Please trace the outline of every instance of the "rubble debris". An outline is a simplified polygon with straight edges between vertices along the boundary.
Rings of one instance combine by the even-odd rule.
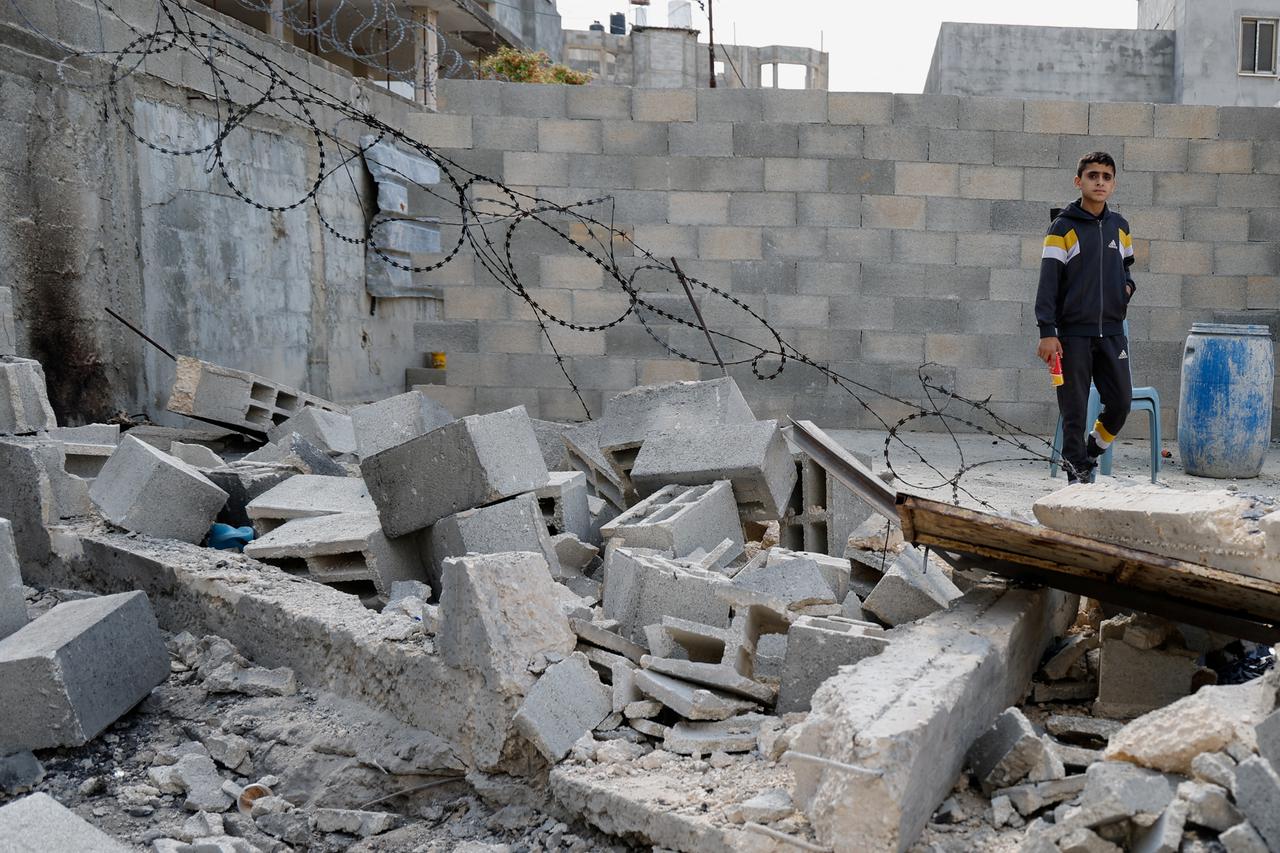
[[[1090,632],[1071,635],[1065,639],[1061,646],[1056,649],[1040,670],[1048,679],[1056,681],[1070,678],[1077,670],[1086,653],[1099,647],[1100,643],[1096,634]]]
[[[978,586],[950,608],[890,633],[895,653],[865,658],[819,688],[812,698],[812,709],[791,746],[796,785],[792,794],[814,828],[820,843],[829,844],[836,838],[858,838],[874,849],[898,849],[916,838],[958,777],[968,748],[1022,693],[1051,638],[1062,634],[1074,618],[1079,599],[1053,591],[1008,590]]]
[[[295,432],[291,432],[275,441],[267,444],[243,457],[239,462],[246,463],[286,466],[296,472],[307,475],[317,475],[333,477],[346,477],[350,474],[345,467],[303,436]]]
[[[675,558],[685,557],[700,549],[709,551],[717,547],[724,538],[731,539],[740,554],[744,541],[730,482],[721,480],[706,486],[665,486],[619,515],[600,529],[604,538],[620,538],[628,547],[651,549]]]
[[[601,426],[600,421],[591,421],[565,429],[562,436],[566,451],[567,464],[585,475],[588,488],[592,495],[609,503],[616,512],[624,510],[628,507],[623,492],[622,481],[612,468],[599,447],[599,437]]]
[[[1219,840],[1229,853],[1268,853],[1272,849],[1252,825],[1246,821],[1236,825],[1220,835]]]
[[[417,437],[455,420],[444,406],[420,391],[410,391],[405,393],[354,408],[350,412],[358,457],[363,459]]]
[[[842,666],[854,664],[867,657],[882,653],[889,644],[882,628],[865,622],[861,623],[834,617],[825,618],[801,616],[791,626],[786,636],[786,657],[783,665],[777,713],[785,713],[808,710],[813,694],[823,682],[836,674]]]
[[[265,535],[289,520],[343,514],[376,512],[376,507],[363,480],[355,478],[299,474],[289,478],[255,498],[247,504],[246,511],[259,535]]]
[[[11,522],[0,517],[0,641],[28,624],[28,618],[17,550],[13,535]]]
[[[6,754],[0,753],[0,793],[14,795],[33,790],[45,777],[44,767],[31,750],[20,750]]]
[[[490,414],[465,417],[362,460],[361,469],[388,535],[399,536],[425,528],[452,514],[532,491],[546,483],[548,477],[529,418],[522,406]]]
[[[644,647],[625,638],[602,624],[582,619],[570,618],[570,626],[580,639],[590,644],[619,654],[638,664],[646,652]]]
[[[219,468],[204,470],[204,476],[228,494],[228,498],[217,520],[234,527],[253,527],[247,511],[248,504],[284,481],[296,475],[297,471],[284,465],[248,463],[240,460]]]
[[[771,547],[766,552],[765,564],[771,568],[795,558],[802,558],[814,561],[833,592],[837,601],[844,602],[850,589],[850,560],[817,552],[795,551],[780,547]]]
[[[1275,708],[1277,675],[1272,674],[1242,685],[1207,686],[1192,694],[1138,717],[1112,736],[1105,751],[1107,760],[1122,760],[1163,771],[1191,775],[1194,759],[1201,754],[1217,752],[1238,741],[1251,751],[1257,746],[1255,727]]]
[[[555,579],[565,575],[534,495],[527,492],[511,498],[446,516],[432,525],[429,532],[429,546],[432,564],[427,578],[433,587],[441,588],[444,560],[472,553],[487,554],[510,552],[535,552],[541,554]]]
[[[686,720],[703,721],[721,721],[742,713],[754,711],[758,706],[756,702],[710,688],[705,688],[650,670],[641,669],[635,673],[635,685],[643,694],[660,702]]]
[[[44,853],[55,850],[61,853],[129,853],[130,849],[88,823],[45,793],[34,793],[0,807],[0,836],[4,841],[7,853]]]
[[[248,372],[222,367],[187,356],[178,355],[175,378],[166,407],[168,411],[263,434],[309,406],[332,412],[346,412],[343,407]]]
[[[66,459],[65,472],[90,480],[96,477],[120,439],[120,426],[116,424],[90,424],[78,427],[56,427],[48,429],[45,434],[50,439],[62,443]]]
[[[793,814],[795,810],[790,794],[784,789],[772,788],[761,793],[732,807],[726,811],[726,816],[736,823],[750,822],[767,824],[779,821]]]
[[[210,449],[204,445],[174,441],[170,445],[169,454],[191,466],[198,469],[205,469],[220,468],[225,464],[224,460]]]
[[[611,692],[604,686],[582,653],[574,653],[548,668],[529,691],[514,718],[516,728],[535,745],[541,754],[551,763],[561,760],[571,749],[576,741],[596,727],[612,712]]]
[[[1005,797],[1022,817],[1029,817],[1052,805],[1076,798],[1084,789],[1087,779],[1086,775],[1082,773],[1057,779],[1031,783],[1027,783],[993,791],[993,805],[996,798]]]
[[[742,520],[764,521],[782,518],[798,478],[787,445],[775,421],[715,425],[688,422],[679,428],[647,434],[628,476],[638,495],[646,496],[666,485],[705,485],[721,480],[730,481]]]
[[[317,808],[314,813],[315,827],[320,832],[337,832],[362,838],[378,835],[387,832],[395,826],[399,819],[397,815],[391,813],[329,808]]]
[[[862,608],[890,626],[895,626],[915,621],[937,611],[946,609],[952,602],[961,597],[962,592],[921,550],[907,545],[862,603]]]
[[[593,545],[586,544],[580,540],[573,533],[561,533],[551,537],[552,544],[561,567],[569,573],[581,572],[587,569],[599,556],[599,549]],[[594,581],[590,582],[595,585],[592,597],[598,602],[601,595],[600,584]],[[580,579],[571,577],[566,582]]]
[[[15,314],[13,302],[13,287],[4,284],[0,289],[0,355],[16,355],[17,337],[15,326]]]
[[[269,441],[276,442],[292,434],[300,435],[329,456],[336,457],[356,453],[357,447],[352,417],[347,414],[308,406],[289,418],[275,425],[267,433]]]
[[[132,532],[195,543],[203,539],[229,495],[193,467],[126,434],[88,491],[90,497],[107,521]]]
[[[870,506],[843,485],[807,454],[797,450],[792,456],[797,473],[797,481],[781,523],[779,537],[780,544],[789,549],[825,553],[835,556],[844,556],[852,534],[874,514]],[[870,455],[857,452],[850,454],[865,464],[870,464]]]
[[[733,576],[731,583],[735,586],[781,602],[786,609],[797,610],[814,605],[837,603],[837,594],[820,569],[817,562],[809,557],[798,555],[745,568]]]
[[[1047,760],[1047,745],[1022,712],[1017,707],[1010,707],[998,716],[993,726],[972,744],[966,760],[985,793],[1007,788],[1033,775],[1033,771]],[[1063,778],[1065,773],[1045,778],[1030,778],[1031,782],[1048,781],[1053,778]]]
[[[571,424],[542,420],[534,418],[532,422],[542,456],[549,471],[571,472],[575,469],[569,460],[564,438],[565,432],[572,428]]]
[[[588,500],[586,476],[581,472],[550,471],[547,483],[535,491],[537,501],[550,533],[554,535],[569,533],[584,542],[598,543],[600,539],[593,536]]]
[[[715,627],[728,627],[731,607],[717,593],[728,585],[728,580],[718,573],[693,570],[674,561],[633,550],[619,547],[606,552],[604,567],[604,584],[603,611],[605,618],[618,621],[621,635],[638,642],[644,641],[643,626],[661,623],[665,615]]]
[[[29,434],[57,427],[56,418],[48,399],[43,368],[38,361],[18,357],[14,355],[0,355],[0,434]]]
[[[1280,582],[1280,540],[1275,540],[1261,519],[1274,508],[1251,498],[1225,490],[1203,491],[1181,491],[1154,484],[1125,485],[1102,483],[1064,488],[1036,501],[1032,508],[1038,520],[1046,527],[1246,575]]]
[[[415,537],[388,538],[382,531],[376,512],[361,512],[292,519],[246,545],[244,551],[247,555],[264,560],[303,560],[309,577],[324,583],[371,581],[379,594],[387,595],[393,582],[424,579],[428,576],[421,562]]]

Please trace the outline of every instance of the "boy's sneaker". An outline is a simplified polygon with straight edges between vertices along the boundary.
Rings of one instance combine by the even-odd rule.
[[[1094,480],[1094,473],[1096,469],[1096,465],[1091,457],[1089,465],[1078,472],[1078,473],[1068,469],[1067,474],[1068,485],[1073,485],[1079,483],[1092,483]]]

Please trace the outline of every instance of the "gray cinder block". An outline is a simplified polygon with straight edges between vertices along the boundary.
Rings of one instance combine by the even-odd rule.
[[[323,450],[302,435],[292,432],[272,443],[267,444],[242,458],[239,462],[285,465],[299,473],[335,477],[348,477],[348,471],[334,460]]]
[[[566,756],[577,740],[601,722],[612,710],[611,691],[603,685],[583,653],[574,653],[562,661],[548,668],[526,696],[514,718],[516,728],[530,741],[548,761],[554,763]]]
[[[329,454],[335,456],[348,453],[355,453],[357,449],[356,437],[351,415],[330,411],[307,405],[298,413],[268,431],[268,438],[274,442],[286,437],[292,433],[297,433]]]
[[[536,489],[547,483],[548,476],[529,417],[522,406],[486,415],[468,416],[362,460],[361,468],[388,535],[399,536],[428,526],[449,515]]]
[[[760,421],[756,423],[715,426],[693,425],[651,434],[645,439],[629,475],[637,494],[648,495],[661,486],[672,484],[697,485],[722,480],[731,481],[741,517],[745,520],[760,521],[782,518],[798,475],[781,432],[774,421]]]
[[[131,849],[95,827],[45,793],[35,793],[0,807],[0,835],[5,853],[46,853],[53,850],[62,853],[128,853]]]
[[[590,541],[592,536],[586,477],[582,472],[550,471],[548,484],[536,490],[538,504],[550,531],[554,534],[571,533],[582,541]]]
[[[265,534],[287,520],[345,513],[376,512],[376,507],[363,480],[356,478],[300,474],[289,478],[259,495],[246,505],[246,514],[260,534]]]
[[[16,354],[17,338],[15,324],[15,315],[12,292],[12,288],[8,286],[0,286],[0,356]]]
[[[175,378],[166,407],[168,411],[237,426],[260,433],[266,432],[307,407],[314,407],[331,411],[345,411],[333,403],[245,371],[234,370],[180,355],[177,359]]]
[[[780,691],[776,710],[778,714],[809,710],[813,694],[824,681],[837,674],[841,666],[854,664],[863,659],[881,653],[890,643],[879,626],[844,619],[801,616],[791,626],[786,636],[786,653],[783,665]]]
[[[448,558],[472,554],[494,554],[508,552],[535,552],[543,556],[553,577],[562,577],[563,571],[534,494],[526,493],[504,501],[454,514],[438,521],[431,528],[429,538],[432,567],[428,581],[439,590],[445,562]]]
[[[892,627],[924,617],[931,613],[945,609],[954,601],[962,596],[962,592],[942,572],[914,548],[907,548],[895,561],[863,602],[863,608]]]
[[[238,461],[230,465],[205,471],[205,477],[230,495],[217,519],[233,526],[251,526],[247,512],[247,505],[261,495],[293,476],[295,472],[291,469],[275,465],[260,465]]]
[[[126,435],[90,487],[89,497],[108,522],[132,532],[195,543],[202,540],[229,496],[194,467],[131,436]]]
[[[743,532],[730,482],[722,480],[708,485],[687,487],[667,485],[600,528],[604,538],[621,538],[629,547],[655,549],[673,557],[685,557],[700,549],[708,553],[717,548],[724,539],[730,539],[739,554],[743,545]]]
[[[40,362],[11,355],[0,355],[0,434],[26,434],[57,427],[56,419],[48,399],[43,369]]]
[[[11,522],[0,517],[0,640],[8,636],[26,625],[28,620],[22,579],[15,542],[13,536]]]
[[[815,560],[805,556],[793,556],[788,559],[762,563],[744,568],[732,578],[733,585],[777,601],[781,609],[797,609],[812,605],[838,603],[835,591],[829,583]]]
[[[715,627],[729,627],[729,604],[716,594],[728,586],[728,580],[720,573],[694,570],[664,558],[637,553],[625,548],[615,548],[608,552],[605,564],[603,605],[604,617],[618,621],[618,633],[638,643],[645,643],[644,626],[662,623],[665,615]]]
[[[1011,707],[1001,714],[990,729],[977,739],[970,748],[966,761],[985,792],[1008,787],[1022,780],[1043,757],[1045,746],[1027,718],[1017,707]]]
[[[169,677],[169,660],[165,644],[145,593],[133,592],[63,603],[0,642],[0,714],[6,722],[0,729],[0,752],[61,746],[78,746],[86,743],[148,695],[152,688]]]
[[[617,510],[625,509],[627,505],[623,493],[622,482],[599,447],[600,422],[594,421],[567,429],[562,433],[568,466],[586,475],[588,487],[594,495],[608,502]]]
[[[446,408],[425,394],[418,391],[409,392],[352,409],[351,416],[358,456],[362,459],[416,437],[455,420]]]

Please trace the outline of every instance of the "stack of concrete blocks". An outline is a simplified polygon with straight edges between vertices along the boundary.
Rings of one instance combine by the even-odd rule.
[[[120,441],[120,426],[113,424],[92,424],[79,427],[58,427],[47,430],[47,437],[63,444],[65,460],[64,469],[66,473],[90,481],[96,477]]]
[[[854,664],[863,659],[883,652],[889,642],[882,627],[875,624],[836,617],[799,616],[786,634],[786,650],[776,711],[780,714],[809,710],[811,698],[821,684],[839,672],[840,667]]]
[[[11,522],[0,517],[0,641],[25,626],[28,620],[21,572]]]
[[[719,594],[730,583],[723,574],[693,569],[677,561],[626,547],[613,547],[606,552],[602,608],[605,618],[617,621],[620,635],[635,642],[645,642],[645,626],[661,623],[663,618],[669,616],[715,627],[727,627],[730,623],[730,606]]]
[[[441,404],[417,390],[402,394],[352,409],[350,414],[354,430],[357,455],[363,459],[428,432],[455,419]]]
[[[428,528],[427,540],[430,557],[431,570],[427,581],[438,589],[445,560],[473,553],[533,552],[542,555],[555,579],[564,579],[567,573],[562,569],[535,494],[526,492],[508,499],[453,514],[437,521]]]
[[[577,537],[580,541],[598,545],[600,541],[598,528],[593,529],[588,501],[586,475],[579,471],[557,471],[551,470],[547,484],[536,490],[537,501],[550,533],[556,535],[568,533]]]
[[[234,370],[180,355],[177,359],[176,374],[166,409],[173,412],[263,435],[308,407],[345,413],[343,407],[245,371]]]
[[[727,378],[705,381],[686,381],[636,387],[608,399],[601,422],[598,445],[620,483],[624,500],[631,504],[636,496],[629,475],[648,436],[669,431],[683,431],[735,424],[755,423],[755,417],[734,380]]]
[[[908,545],[899,555],[871,592],[862,602],[862,608],[889,626],[896,626],[922,618],[937,611],[946,609],[963,594],[947,575],[922,551]]]
[[[1098,697],[1093,709],[1097,715],[1112,718],[1135,717],[1171,703],[1189,694],[1202,683],[1210,683],[1216,679],[1211,670],[1203,669],[1196,663],[1200,653],[1188,648],[1173,623],[1145,616],[1121,616],[1102,622],[1099,633],[1101,644],[1098,662]]]
[[[331,457],[353,456],[357,450],[356,438],[351,416],[345,413],[329,411],[313,407],[304,407],[299,413],[280,423],[268,431],[268,440],[274,443],[295,434],[300,435]]]
[[[762,522],[781,518],[785,512],[797,477],[786,443],[774,420],[748,423],[712,424],[689,424],[647,435],[629,473],[633,487],[638,495],[647,496],[666,484],[700,485],[722,480],[731,482],[742,520]]]
[[[376,511],[322,515],[289,520],[244,547],[244,554],[265,561],[304,561],[308,576],[317,581],[332,584],[357,581],[371,581],[378,594],[388,598],[393,584],[402,581],[425,580],[427,576],[421,561],[416,537],[389,538],[383,533]]]
[[[132,592],[62,603],[0,641],[0,708],[4,709],[5,726],[0,727],[0,754],[61,746],[79,746],[86,743],[147,696],[153,688],[169,676],[169,656],[145,592]]]
[[[39,362],[10,355],[0,355],[0,435],[26,435],[57,427],[56,419],[48,399],[43,369]]]
[[[731,540],[733,556],[740,554],[745,543],[731,484],[724,480],[701,486],[666,486],[649,496],[602,527],[601,534],[606,539],[619,538],[629,547],[654,550],[674,558],[686,557],[700,549],[705,553],[717,549],[725,539]]]
[[[193,467],[127,434],[95,479],[88,495],[107,522],[132,532],[194,543],[201,542],[228,499],[228,494]]]
[[[871,508],[806,454],[797,450],[792,455],[796,476],[796,483],[781,521],[779,541],[783,547],[801,551],[820,552],[835,556],[843,556],[850,534],[873,513]],[[862,463],[870,464],[870,454],[852,452]]]
[[[359,478],[343,478],[301,474],[290,477],[248,503],[246,511],[260,537],[290,520],[348,513],[360,513],[377,512],[376,506],[364,481]]]
[[[11,802],[0,808],[0,838],[5,839],[5,849],[14,853],[35,853],[39,851],[59,851],[63,853],[129,853],[133,848],[118,841],[95,827],[45,793],[38,792]]]
[[[568,465],[586,475],[588,487],[592,494],[611,505],[617,512],[627,509],[622,482],[599,447],[600,422],[592,421],[565,430],[562,435],[566,450]]]
[[[0,356],[16,356],[17,338],[14,305],[13,301],[12,290],[11,286],[0,286]]]
[[[366,251],[366,289],[373,297],[403,297],[429,294],[428,290],[413,282],[414,255],[438,253],[441,246],[439,226],[434,218],[410,215],[410,187],[424,188],[439,182],[440,172],[438,165],[421,154],[396,147],[381,137],[368,135],[360,137],[364,161],[377,186],[375,222]]]

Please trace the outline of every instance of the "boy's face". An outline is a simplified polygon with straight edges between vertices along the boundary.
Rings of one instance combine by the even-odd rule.
[[[1114,170],[1109,166],[1096,163],[1088,163],[1084,168],[1083,173],[1075,178],[1075,185],[1081,192],[1083,199],[1097,203],[1104,203],[1114,191],[1116,182]]]

